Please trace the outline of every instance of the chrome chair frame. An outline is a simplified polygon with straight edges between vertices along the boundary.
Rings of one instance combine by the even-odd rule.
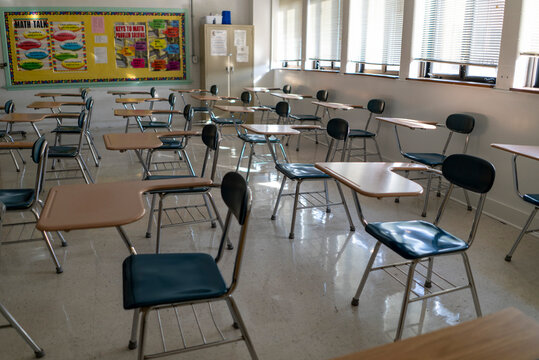
[[[7,122],[5,130],[0,130],[0,138],[7,142],[13,142],[14,140],[12,136],[11,137],[12,131],[12,124],[8,123]],[[20,167],[15,156],[14,152],[16,152],[20,158],[23,164],[27,164],[21,153],[18,149],[14,150],[10,150],[8,151],[10,155],[15,166],[17,172],[20,172]],[[14,102],[11,100],[7,100],[4,106],[4,112],[7,114],[13,113],[15,110]],[[25,131],[23,135],[25,137]]]
[[[362,152],[363,160],[365,163],[367,160],[367,156],[371,156],[378,155],[379,161],[383,161],[382,158],[379,146],[377,142],[376,137],[380,130],[381,124],[379,120],[378,123],[377,128],[375,133],[369,131],[369,126],[371,122],[372,118],[374,114],[382,114],[385,109],[385,101],[381,99],[372,99],[368,101],[367,109],[369,112],[369,116],[366,123],[364,129],[352,129],[349,138],[349,142],[347,160],[349,162],[352,155],[352,151],[358,150]],[[366,140],[368,139],[373,140],[376,148],[376,152],[371,153],[367,152],[367,145]],[[353,140],[357,138],[363,139],[363,147],[353,148]]]
[[[330,118],[329,109],[324,107],[322,116],[318,116],[320,105],[317,104],[315,110],[314,115],[306,114],[290,114],[289,117],[293,122],[300,121],[300,122],[307,121],[312,121],[314,126],[319,122],[322,126],[322,122],[324,115],[329,119]],[[329,94],[327,90],[318,90],[315,97],[320,102],[327,102],[328,100]],[[299,151],[301,136],[302,135],[301,131],[297,138],[296,151]],[[314,130],[315,139],[315,143],[318,144],[318,131]]]

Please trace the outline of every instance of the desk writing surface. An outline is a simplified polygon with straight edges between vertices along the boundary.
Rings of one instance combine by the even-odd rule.
[[[32,148],[34,143],[33,142],[15,141],[13,142],[4,142],[0,143],[0,149],[4,150],[9,149],[30,149]]]
[[[202,101],[217,101],[221,100],[221,97],[213,95],[201,94],[191,94],[191,98],[192,97],[195,99]]]
[[[217,109],[229,112],[246,113],[251,113],[255,111],[255,110],[250,107],[240,106],[220,105],[215,105],[214,108]]]
[[[139,98],[116,98],[115,101],[116,103],[129,104],[134,103],[132,104],[137,104],[146,102],[159,101],[165,101],[169,99],[167,98],[150,98],[143,97]]]
[[[331,176],[360,194],[370,197],[389,197],[416,196],[422,194],[423,188],[418,184],[413,181],[393,172],[399,170],[419,171],[428,169],[428,167],[420,164],[405,163],[399,162],[390,163],[380,162],[319,162],[314,164],[316,168]]]
[[[64,93],[46,92],[42,92],[34,94],[34,96],[39,97],[81,97],[81,93]]]
[[[148,91],[107,91],[108,94],[115,95],[147,95],[151,93]]]
[[[0,121],[5,122],[36,122],[44,120],[45,118],[54,117],[55,117],[55,115],[50,113],[46,114],[40,113],[10,113],[0,117]]]
[[[114,109],[114,115],[117,116],[127,117],[142,116],[149,116],[153,114],[152,110],[140,109],[135,109],[137,110],[131,109]]]
[[[491,144],[492,147],[518,155],[519,155],[535,160],[539,160],[539,146],[533,145],[525,145],[503,144],[498,144],[494,143],[496,144]]]
[[[344,111],[351,110],[357,108],[357,104],[356,107],[346,104],[339,103],[333,102],[328,102],[312,101],[313,104],[332,109],[341,110],[346,110]]]
[[[83,106],[87,103],[83,102],[59,101],[51,102],[38,101],[34,102],[33,102],[26,107],[28,108],[32,108],[36,109],[49,108],[47,109],[57,108],[63,106]]]
[[[180,130],[179,131],[163,132],[128,133],[111,133],[103,135],[105,146],[108,150],[117,150],[122,151],[131,150],[154,149],[164,145],[160,139],[162,137],[187,136],[196,136],[202,134],[199,132],[190,130],[186,131]]]
[[[429,333],[388,344],[338,358],[333,360],[378,360],[397,359],[401,360],[424,359],[451,360],[475,359],[479,360],[488,359],[534,360],[539,358],[539,324],[516,309],[510,308],[477,319]]]
[[[410,128],[411,129],[436,130],[437,122],[433,121],[426,121],[410,119],[402,118],[378,117],[375,119],[396,125]]]
[[[210,179],[194,177],[180,178],[160,180],[135,181],[89,184],[75,184],[55,186],[50,190],[36,228],[42,231],[73,230],[119,226],[131,223],[143,217],[145,213],[144,201],[142,197],[144,192],[155,190],[163,190],[207,186],[213,184]]]
[[[244,90],[247,91],[256,93],[259,92],[266,93],[270,91],[271,90],[265,87],[244,87]]]
[[[288,100],[301,100],[305,97],[300,95],[294,94],[276,93],[275,93],[269,93],[273,96]]]
[[[293,125],[286,125],[264,124],[241,124],[241,126],[247,130],[257,134],[268,135],[296,135],[300,133],[298,130],[295,130]]]
[[[207,90],[203,89],[186,89],[170,88],[169,90],[174,92],[183,93],[187,93],[204,92],[208,92]]]

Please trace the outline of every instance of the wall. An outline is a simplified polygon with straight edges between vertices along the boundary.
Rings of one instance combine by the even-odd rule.
[[[252,24],[252,9],[251,0],[238,0],[224,4],[220,0],[210,0],[204,1],[194,0],[194,37],[191,43],[195,45],[194,54],[199,55],[199,30],[200,18],[211,13],[218,14],[223,10],[231,10],[231,19],[233,24]],[[101,127],[115,127],[125,123],[122,119],[114,118],[112,109],[119,107],[114,103],[114,99],[106,94],[107,90],[126,90],[130,87],[96,87],[92,92],[92,96],[96,102],[96,107],[93,115],[92,126]],[[150,3],[143,0],[117,0],[113,2],[104,0],[95,0],[91,2],[91,7],[165,8],[189,9],[190,0],[180,0],[173,2],[162,0],[155,0]],[[36,90],[20,90],[6,91],[4,70],[0,76],[0,102],[10,99],[14,99],[17,111],[25,111],[28,104],[38,99],[33,96]],[[89,3],[78,0],[73,1],[65,0],[50,0],[46,2],[35,0],[1,0],[1,7],[29,7],[34,6],[45,7],[87,7]],[[191,63],[191,76],[192,84],[184,87],[199,87],[199,65]],[[165,86],[157,87],[159,95],[167,96],[170,92],[168,88],[174,87],[173,83]],[[3,59],[2,49],[0,47],[0,58]],[[189,17],[189,24],[192,18]],[[191,33],[191,27],[188,32]],[[192,46],[189,50],[190,54]]]

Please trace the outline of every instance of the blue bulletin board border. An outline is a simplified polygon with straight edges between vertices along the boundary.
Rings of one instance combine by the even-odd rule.
[[[41,87],[79,87],[82,83],[86,87],[111,86],[136,86],[141,85],[184,84],[191,83],[190,70],[190,57],[188,44],[190,40],[188,10],[184,9],[158,8],[138,8],[134,11],[126,8],[79,8],[35,7],[18,7],[14,8],[0,8],[0,15],[3,19],[3,26],[0,26],[0,34],[3,40],[2,47],[4,62],[9,65],[5,67],[6,83],[6,89],[11,90]],[[183,77],[164,77],[160,76],[139,78],[123,78],[89,79],[22,81],[14,81],[14,65],[10,59],[11,40],[7,33],[9,26],[7,14],[15,16],[20,15],[84,15],[97,16],[101,15],[166,16],[181,16],[180,24],[183,36],[182,51],[185,55],[183,63]]]

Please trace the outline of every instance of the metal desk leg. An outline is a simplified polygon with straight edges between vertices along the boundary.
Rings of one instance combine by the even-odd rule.
[[[121,226],[116,226],[116,228],[125,244],[129,251],[132,255],[136,255],[137,253],[133,245],[129,239],[127,235]]]

